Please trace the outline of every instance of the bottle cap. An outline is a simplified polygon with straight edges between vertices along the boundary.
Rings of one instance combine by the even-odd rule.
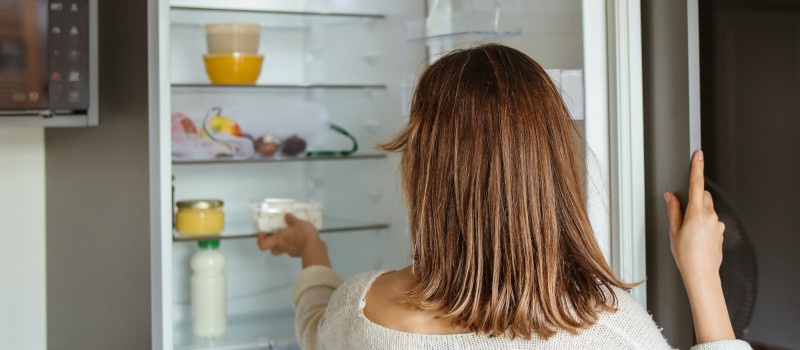
[[[202,248],[218,248],[220,245],[220,240],[207,240],[203,241],[198,241],[198,246]]]

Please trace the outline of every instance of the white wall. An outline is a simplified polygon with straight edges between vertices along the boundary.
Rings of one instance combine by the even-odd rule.
[[[3,252],[0,257],[0,324],[0,347],[7,349],[46,349],[45,228],[44,130],[40,128],[0,128],[0,224],[0,240],[3,244]]]

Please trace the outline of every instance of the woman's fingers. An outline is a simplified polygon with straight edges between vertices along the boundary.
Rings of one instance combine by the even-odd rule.
[[[286,253],[288,248],[283,240],[276,234],[268,235],[264,233],[259,233],[257,239],[259,247],[261,251],[269,250],[271,254],[275,256],[280,255]]]
[[[280,246],[275,246],[270,249],[270,253],[274,256],[277,256],[286,253],[287,249],[283,246],[279,245]]]
[[[281,238],[277,234],[267,235],[264,233],[259,233],[257,240],[260,250],[263,251],[269,250],[272,255],[275,256],[283,254],[287,252],[289,248]]]
[[[670,222],[670,232],[673,233],[677,232],[681,228],[683,221],[683,212],[682,214],[680,203],[675,195],[670,192],[665,192],[665,199]]]
[[[278,238],[277,235],[267,235],[264,233],[259,233],[258,238],[258,243],[260,251],[270,250],[277,246],[280,242],[279,236]]]
[[[257,237],[257,243],[260,250],[263,251],[265,250],[264,246],[267,236],[266,234],[262,232],[263,233],[259,233]]]
[[[284,220],[289,227],[293,226],[301,221],[301,220],[290,213],[286,213],[284,217]]]
[[[704,191],[704,193],[703,202],[705,207],[713,211],[714,209],[713,199],[711,193],[708,191]]]
[[[703,151],[696,151],[692,160],[692,165],[690,178],[689,199],[687,207],[702,207],[704,200],[704,166]]]

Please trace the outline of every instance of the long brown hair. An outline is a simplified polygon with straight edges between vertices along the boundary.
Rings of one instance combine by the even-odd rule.
[[[458,326],[491,336],[506,335],[528,338],[535,333],[547,339],[559,328],[574,332],[594,324],[600,312],[616,310],[616,299],[610,287],[631,288],[614,276],[597,245],[587,215],[581,175],[577,165],[575,138],[578,132],[558,91],[543,69],[532,59],[518,50],[497,44],[490,44],[449,53],[428,67],[421,76],[413,96],[409,123],[394,139],[377,147],[384,150],[401,152],[401,172],[413,246],[412,273],[418,284],[408,293],[407,302],[421,309],[437,311]]]

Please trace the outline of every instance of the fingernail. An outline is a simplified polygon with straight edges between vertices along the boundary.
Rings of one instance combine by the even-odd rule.
[[[669,198],[668,193],[664,193],[664,196],[665,202],[669,203],[667,202],[669,202]]]
[[[699,151],[698,152],[698,158],[699,160],[703,160],[704,158],[703,151],[701,150]]]

